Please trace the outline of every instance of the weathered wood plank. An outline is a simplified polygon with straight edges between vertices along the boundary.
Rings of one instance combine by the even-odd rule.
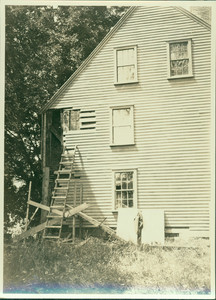
[[[51,126],[50,129],[51,133],[61,142],[62,140],[61,136],[53,126]]]
[[[71,208],[70,210],[66,211],[64,216],[66,217],[64,218],[67,218],[75,214],[80,212],[80,211],[84,210],[90,206],[89,204],[85,203],[82,204],[74,208],[73,207],[66,204],[69,208]]]
[[[30,200],[29,199],[28,204],[29,204],[36,207],[40,208],[49,212],[50,210],[51,209],[47,206],[37,202]]]
[[[27,238],[27,237],[35,235],[36,233],[41,231],[45,228],[46,224],[46,222],[45,222],[41,224],[33,228],[32,228],[16,237],[13,241],[15,242],[22,239]],[[81,205],[74,208],[71,208],[69,211],[65,212],[67,213],[65,217],[69,217],[81,211],[82,210],[86,209],[89,205],[90,204],[85,203]],[[53,225],[59,222],[59,219],[53,219],[49,221],[49,225]],[[59,213],[63,213],[61,212],[59,211]]]
[[[45,167],[43,170],[43,174],[42,191],[42,202],[44,205],[48,205],[49,189],[49,183],[50,169],[49,167]],[[42,211],[41,214],[41,223],[43,223],[46,219],[46,215],[47,215],[46,211]]]
[[[29,223],[28,219],[29,213],[29,203],[31,195],[31,191],[32,181],[30,181],[29,184],[28,200],[27,203],[27,209],[25,223],[26,221],[25,226],[25,231],[27,231],[27,228]]]
[[[46,224],[46,222],[45,222],[41,224],[28,230],[29,231],[26,231],[13,239],[14,242],[16,242],[23,239],[28,237],[31,236],[35,235],[36,233],[41,231],[45,228]],[[51,220],[50,223],[51,224],[53,225],[54,224],[59,221],[57,220]]]
[[[87,221],[95,226],[100,227],[106,232],[111,235],[115,235],[118,239],[123,240],[123,239],[117,236],[115,231],[108,226],[105,225],[91,217],[82,212],[80,212],[77,214],[83,218],[83,219],[87,220]],[[72,210],[72,207],[68,205],[66,206],[71,207]]]

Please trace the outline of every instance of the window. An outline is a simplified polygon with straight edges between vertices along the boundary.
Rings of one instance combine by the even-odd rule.
[[[132,47],[123,48],[119,48],[115,49],[115,84],[119,84],[137,82],[137,47],[135,46],[130,46]]]
[[[191,40],[183,40],[181,41],[177,41],[169,42],[168,45],[168,55],[169,63],[168,61],[169,66],[168,71],[168,77],[171,78],[176,78],[187,77],[192,76],[192,63],[191,44]]]
[[[136,209],[137,203],[137,193],[136,188],[137,174],[136,170],[121,170],[117,171],[114,171],[114,210],[116,210],[119,208],[135,207]]]
[[[65,109],[63,112],[62,118],[63,130],[64,132],[71,131],[77,131],[84,130],[95,129],[96,127],[96,119],[95,110],[91,110],[85,111],[87,110],[81,110]]]
[[[133,106],[126,106],[124,107],[117,107],[111,108],[111,145],[127,145],[134,144],[134,136],[133,115]]]

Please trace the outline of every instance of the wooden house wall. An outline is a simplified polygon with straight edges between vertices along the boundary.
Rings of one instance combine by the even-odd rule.
[[[210,67],[210,32],[195,21],[171,7],[138,7],[114,35],[51,107],[56,109],[70,107],[77,109],[96,110],[96,129],[66,133],[64,138],[67,146],[76,144],[79,149],[76,158],[76,169],[81,178],[83,185],[83,200],[93,205],[85,212],[100,221],[107,217],[106,223],[111,226],[116,226],[116,214],[112,212],[112,170],[116,168],[123,169],[137,168],[138,209],[160,208],[165,210],[165,224],[167,228],[189,227],[190,232],[207,236],[209,228],[210,176]],[[167,80],[167,41],[192,38],[193,78]],[[126,146],[110,147],[110,123],[109,106],[134,105],[134,124],[135,146]],[[114,47],[137,45],[138,73],[138,83],[121,85],[114,85]]]

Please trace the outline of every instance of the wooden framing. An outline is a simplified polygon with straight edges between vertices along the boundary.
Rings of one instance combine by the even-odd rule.
[[[113,235],[120,240],[124,241],[123,239],[117,236],[115,231],[109,227],[96,220],[81,211],[89,207],[89,204],[85,203],[84,203],[74,208],[74,207],[67,205],[67,207],[71,208],[65,213],[64,217],[67,218],[77,214],[81,217],[89,222],[95,226],[101,228],[106,232],[111,235]],[[43,223],[29,230],[24,232],[15,238],[13,241],[16,242],[30,236],[34,236],[37,233],[45,229],[46,225],[46,222]],[[33,201],[31,201],[31,205],[42,208],[42,209],[49,210],[49,209],[50,208],[40,204]],[[49,221],[49,225],[53,225],[59,222],[59,220],[55,219],[53,219]],[[60,213],[62,213],[60,211],[56,210]]]
[[[41,231],[44,229],[45,229],[46,223],[46,222],[43,223],[35,227],[30,229],[31,230],[26,231],[18,236],[14,239],[15,242],[22,239],[32,236]],[[69,209],[65,214],[66,219],[67,218],[74,215],[87,208],[88,206],[89,208],[89,204],[85,203],[82,204],[77,207],[73,208],[74,207],[70,207],[70,211]],[[41,206],[40,208],[44,209],[49,210],[49,207],[44,206],[44,205],[42,206],[38,203],[31,201],[31,205],[33,205],[37,207]],[[57,219],[53,219],[49,221],[49,225],[53,225],[59,222],[59,220]],[[62,214],[62,212],[57,210],[54,212],[57,213]]]
[[[49,188],[49,184],[50,168],[48,167],[44,167],[43,170],[43,174],[42,191],[42,204],[46,206],[47,205],[48,205]],[[46,218],[47,212],[43,210],[41,213],[41,222],[44,222]]]
[[[30,181],[29,184],[28,198],[27,207],[26,218],[25,223],[26,221],[25,226],[25,232],[27,229],[28,225],[29,221],[28,223],[29,209],[29,203],[31,195],[31,191],[32,181]]]

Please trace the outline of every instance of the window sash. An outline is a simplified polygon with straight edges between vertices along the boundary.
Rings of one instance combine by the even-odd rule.
[[[137,81],[137,46],[132,46],[130,47],[124,47],[115,49],[115,84],[135,82]]]
[[[133,144],[134,142],[134,135],[133,114],[133,106],[125,107],[112,107],[111,110],[111,145],[122,145]]]
[[[136,184],[137,178],[137,174],[136,169],[132,169],[134,170],[114,170],[113,173],[113,183],[114,181],[113,190],[114,199],[113,204],[113,208],[114,210],[118,210],[118,208],[136,208],[137,206],[137,182]]]
[[[189,39],[185,40],[181,40],[168,42],[168,78],[172,78],[185,77],[192,76],[192,57],[191,50],[192,52],[191,45],[191,41],[192,40]]]

